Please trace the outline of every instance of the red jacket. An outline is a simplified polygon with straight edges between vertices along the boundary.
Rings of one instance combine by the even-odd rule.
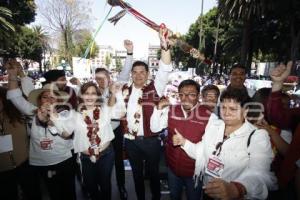
[[[297,169],[296,162],[296,161],[300,159],[300,124],[299,124],[296,129],[293,135],[293,138],[291,144],[290,144],[287,152],[281,164],[278,176],[279,185],[282,187],[283,187],[287,186],[290,181],[292,180],[295,175]]]
[[[189,157],[186,153],[181,147],[177,146],[173,146],[172,142],[172,138],[175,133],[174,129],[176,128],[184,137],[194,143],[200,142],[205,131],[205,128],[209,119],[211,112],[204,106],[200,105],[195,108],[189,113],[187,118],[184,118],[184,114],[180,105],[176,105],[174,106],[170,106],[170,110],[168,114],[168,134],[165,151],[166,153],[166,159],[168,167],[171,169],[176,176],[185,177],[192,177],[194,174],[195,164],[195,160]]]
[[[290,109],[285,108],[281,100],[281,91],[278,92],[273,92],[269,97],[266,106],[267,119],[273,124],[283,129],[290,129],[294,130],[293,134],[293,138],[291,143],[286,154],[286,155],[280,165],[278,176],[278,180],[281,187],[286,187],[293,178],[295,174],[297,167],[295,163],[300,157],[300,123],[294,120],[299,120],[300,114],[300,108],[296,108]]]
[[[265,106],[266,110],[267,118],[272,124],[274,124],[282,129],[288,129],[295,128],[294,119],[299,119],[300,115],[300,108],[296,108],[288,109],[284,108],[284,106],[282,102],[282,96],[281,91],[277,91],[279,92],[273,92],[271,93]]]

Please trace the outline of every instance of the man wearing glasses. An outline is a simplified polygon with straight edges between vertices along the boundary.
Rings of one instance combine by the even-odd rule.
[[[176,105],[170,105],[167,99],[160,101],[158,105],[154,110],[151,118],[150,125],[152,132],[158,132],[167,127],[168,133],[167,140],[165,148],[167,165],[168,167],[168,180],[170,192],[170,196],[172,200],[181,199],[183,189],[185,186],[185,191],[188,200],[201,199],[202,184],[194,182],[193,178],[195,166],[195,161],[188,156],[182,149],[177,146],[174,146],[172,142],[172,137],[175,133],[175,129],[190,139],[194,143],[200,142],[205,131],[205,128],[211,113],[208,107],[199,103],[200,91],[200,85],[193,80],[188,79],[181,82],[178,88],[180,103]]]
[[[220,91],[218,87],[214,85],[205,85],[201,91],[201,103],[206,106],[207,106],[210,111],[213,112],[218,115],[218,111],[217,106],[218,100],[220,93]]]

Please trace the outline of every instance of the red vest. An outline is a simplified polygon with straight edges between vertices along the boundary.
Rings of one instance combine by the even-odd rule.
[[[278,176],[278,181],[280,186],[282,187],[286,187],[288,184],[295,176],[297,168],[296,163],[300,158],[300,125],[299,123],[293,135],[293,138],[291,143],[288,148],[288,150],[285,157],[284,158],[283,162],[281,163],[280,170]]]
[[[168,114],[168,134],[165,151],[166,153],[167,166],[171,169],[176,176],[185,177],[192,177],[194,174],[195,164],[195,160],[189,157],[183,149],[179,146],[173,146],[172,142],[172,138],[175,133],[174,129],[176,128],[184,137],[194,143],[200,142],[205,131],[205,128],[209,119],[211,113],[204,105],[200,105],[195,108],[189,113],[187,118],[184,118],[184,114],[180,105],[173,105],[175,106],[170,106],[170,110]]]
[[[148,85],[143,88],[142,89],[143,92],[141,100],[142,108],[143,120],[144,136],[147,137],[157,133],[152,133],[150,129],[150,119],[152,115],[154,108],[154,106],[156,106],[160,99],[158,95],[154,85],[154,81],[151,81]],[[124,94],[124,90],[128,90],[128,95],[124,99],[126,106],[127,110],[128,101],[132,91],[132,84],[129,88],[125,85],[122,89],[122,90]],[[127,120],[126,115],[121,121],[121,125],[123,130],[123,134],[128,133],[129,131],[127,125]]]

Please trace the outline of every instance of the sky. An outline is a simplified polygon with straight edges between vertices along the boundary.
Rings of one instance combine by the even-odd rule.
[[[181,34],[187,33],[190,25],[195,22],[200,15],[201,11],[201,0],[124,0],[134,8],[151,20],[158,24],[164,23],[170,29],[174,32],[178,32]],[[110,45],[114,48],[120,50],[125,50],[123,44],[124,38],[133,41],[134,47],[134,57],[138,59],[145,59],[148,55],[147,53],[149,44],[154,45],[159,45],[158,33],[156,32],[139,21],[131,15],[127,14],[114,26],[111,22],[106,21],[97,35],[96,42],[99,45]],[[95,31],[102,22],[110,9],[110,5],[106,4],[106,0],[90,0],[92,11],[91,15],[92,19],[92,29]],[[204,0],[204,13],[205,13],[216,5],[216,0]],[[122,9],[119,7],[114,7],[109,17],[113,16]],[[39,20],[39,14],[38,12],[37,23]]]

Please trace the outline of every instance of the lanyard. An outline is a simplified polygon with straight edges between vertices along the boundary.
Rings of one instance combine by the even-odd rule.
[[[222,146],[227,139],[229,139],[229,136],[226,136],[224,133],[223,140],[221,142],[217,143],[215,150],[213,151],[213,155],[219,156],[222,150]]]

